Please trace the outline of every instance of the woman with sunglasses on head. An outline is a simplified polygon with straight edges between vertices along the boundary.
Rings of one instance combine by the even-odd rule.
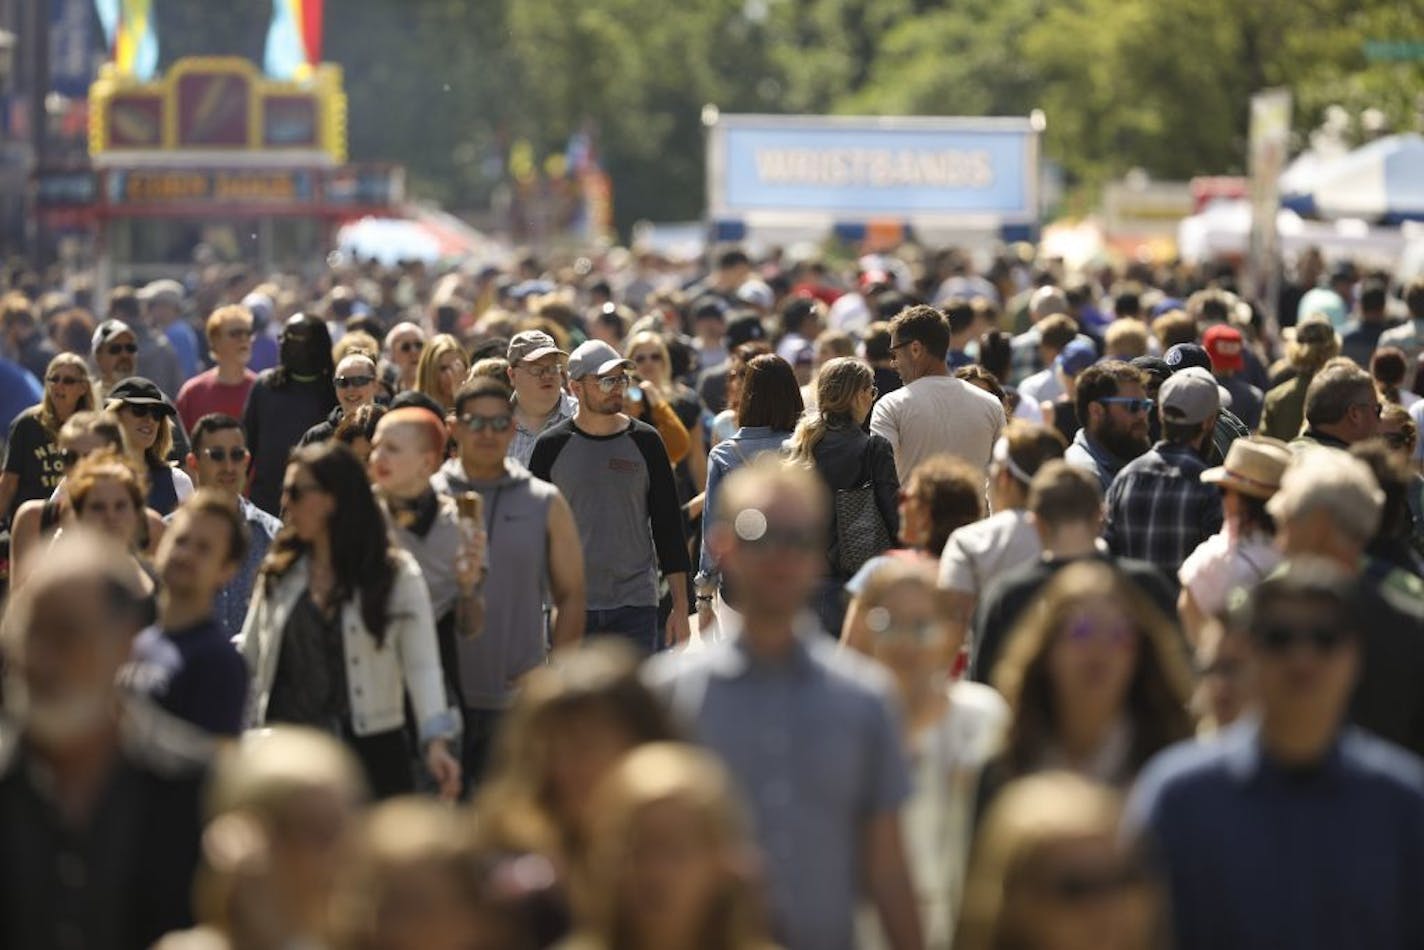
[[[882,436],[866,433],[862,428],[878,395],[871,366],[856,358],[837,358],[825,362],[817,376],[817,409],[803,416],[784,448],[791,462],[813,470],[831,491],[871,486],[876,510],[884,524],[886,536],[893,539],[900,530],[898,507],[899,480],[896,471],[892,447]],[[839,554],[834,512],[829,530],[826,574],[815,598],[816,610],[827,633],[838,635],[845,620],[842,589],[851,572],[846,571]]]
[[[1122,802],[1114,791],[1070,773],[1048,772],[1019,780],[1006,788],[985,815],[975,842],[954,944],[955,950],[1158,950],[1167,946],[1161,921],[1163,896],[1138,845],[1121,834]]]
[[[715,446],[710,454],[703,510],[716,511],[718,489],[723,479],[764,452],[780,452],[784,444],[793,434],[803,410],[800,388],[792,367],[778,355],[762,355],[748,362],[741,378],[741,394],[737,414],[738,428],[728,439]],[[735,610],[734,592],[728,592],[704,534],[698,571],[694,581],[700,629],[710,629],[715,620],[713,604],[717,604],[716,611]]]
[[[0,522],[9,517],[28,501],[47,498],[57,486],[62,475],[58,459],[57,435],[64,423],[76,413],[95,408],[94,397],[84,360],[76,354],[62,352],[49,361],[45,376],[42,401],[16,416],[11,425],[6,445],[3,472],[0,476]]]
[[[1169,621],[1124,574],[1106,564],[1085,562],[1068,565],[1053,577],[1036,603],[1022,616],[993,672],[992,682],[1008,703],[1012,716],[1003,751],[986,776],[988,792],[1010,779],[1049,769],[1066,769],[1119,788],[1128,787],[1145,762],[1161,749],[1192,734],[1193,726],[1188,709],[1192,684],[1181,639]]]
[[[248,396],[258,376],[247,367],[252,355],[254,335],[254,317],[247,308],[239,305],[229,305],[215,309],[206,320],[205,331],[210,355],[215,365],[185,382],[175,399],[180,421],[189,432],[200,418],[211,413],[219,413],[240,419]]]
[[[147,506],[162,515],[170,514],[179,504],[193,493],[193,484],[188,475],[168,462],[168,456],[174,445],[173,422],[178,412],[153,382],[141,377],[131,377],[117,383],[110,391],[106,408],[116,415],[125,432],[126,444],[131,460],[144,471],[149,485]]]
[[[448,334],[439,334],[428,342],[421,353],[416,372],[416,390],[432,398],[447,411],[452,407],[455,393],[465,378],[468,367],[468,359],[463,347],[457,338]]]
[[[407,696],[422,747],[421,759],[444,797],[453,798],[460,789],[460,768],[449,747],[459,723],[447,700],[428,592],[414,558],[391,543],[387,526],[360,462],[346,446],[334,442],[297,449],[288,463],[282,487],[284,526],[268,550],[238,645],[253,676],[253,728],[279,721],[322,729],[345,740],[356,753],[378,798],[414,791],[406,727]]]
[[[882,567],[869,579],[858,602],[864,614],[871,655],[891,673],[897,685],[904,714],[902,721],[906,750],[914,772],[914,794],[901,809],[901,824],[920,904],[922,929],[929,949],[946,950],[959,899],[972,831],[973,803],[981,769],[996,751],[1009,715],[1001,696],[985,685],[957,679],[950,672],[963,644],[964,626],[948,622],[944,592],[937,589],[935,568],[929,563],[899,560]]]

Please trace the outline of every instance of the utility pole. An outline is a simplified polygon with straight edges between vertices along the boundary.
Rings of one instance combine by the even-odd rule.
[[[24,0],[23,8],[28,17],[21,30],[21,37],[27,37],[29,50],[28,107],[31,136],[32,154],[30,198],[31,212],[28,217],[33,223],[31,254],[33,263],[41,268],[50,262],[50,242],[46,227],[38,208],[37,195],[39,177],[48,167],[48,141],[49,123],[46,101],[50,87],[50,0]]]

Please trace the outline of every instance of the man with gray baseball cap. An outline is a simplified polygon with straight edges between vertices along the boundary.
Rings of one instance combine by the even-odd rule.
[[[564,390],[565,368],[568,357],[549,334],[539,330],[526,330],[515,335],[509,343],[507,354],[509,380],[514,390],[512,403],[516,431],[508,455],[527,468],[536,441],[540,434],[573,416],[579,404]]]
[[[567,364],[571,391],[578,400],[578,414],[545,431],[535,443],[529,467],[532,474],[557,486],[573,510],[586,565],[586,631],[589,636],[604,634],[625,636],[646,654],[690,638],[686,576],[691,562],[672,467],[661,438],[653,427],[622,413],[633,364],[605,342],[590,339],[574,350]],[[666,642],[658,628],[658,571],[666,577],[674,604],[665,628]]]
[[[1162,439],[1146,453],[1126,465],[1114,479],[1106,495],[1107,516],[1104,536],[1113,554],[1149,561],[1172,578],[1184,560],[1202,542],[1220,530],[1223,518],[1220,495],[1212,485],[1201,483],[1220,406],[1219,387],[1210,372],[1197,366],[1178,371],[1162,384],[1159,394]]]

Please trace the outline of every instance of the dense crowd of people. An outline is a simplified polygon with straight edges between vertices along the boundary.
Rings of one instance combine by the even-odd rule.
[[[1424,947],[1424,397],[1424,285],[1302,255],[1272,310],[1238,295],[1234,269],[1133,266],[1076,274],[1015,248],[989,261],[911,247],[840,264],[721,249],[706,268],[623,252],[473,271],[336,263],[316,278],[213,265],[99,298],[56,274],[13,263],[0,287],[0,515],[7,533],[0,754],[0,947],[403,948],[1053,950]]]

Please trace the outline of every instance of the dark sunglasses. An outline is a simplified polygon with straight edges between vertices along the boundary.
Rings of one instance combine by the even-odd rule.
[[[1255,639],[1267,652],[1278,653],[1285,653],[1298,646],[1308,646],[1320,653],[1332,652],[1350,639],[1350,634],[1334,626],[1303,627],[1280,625],[1267,627],[1255,633]]]
[[[903,348],[917,341],[913,340],[904,340],[897,342],[892,342],[888,348],[893,351]]]
[[[397,350],[402,353],[417,352],[423,350],[424,345],[423,341],[415,340],[406,340],[397,345]]]
[[[633,357],[633,361],[636,363],[654,362],[661,363],[663,359],[660,353],[644,353]]]
[[[1067,903],[1084,903],[1105,897],[1112,896],[1140,885],[1146,880],[1142,868],[1134,864],[1098,869],[1066,869],[1049,877],[1044,883],[1046,890],[1056,898]]]
[[[249,457],[249,450],[244,447],[235,447],[228,449],[219,446],[206,448],[201,451],[209,459],[218,463],[225,463],[230,460],[235,463],[241,463]]]
[[[299,503],[307,494],[320,491],[320,487],[314,484],[309,485],[293,484],[282,486],[282,495],[295,503]]]
[[[471,414],[460,418],[461,424],[471,432],[476,433],[482,432],[487,428],[496,433],[506,432],[512,424],[512,415],[483,416]]]
[[[1099,403],[1111,405],[1121,405],[1129,414],[1150,413],[1154,406],[1154,400],[1145,398],[1121,397],[1103,397],[1098,400]]]
[[[141,419],[147,418],[160,419],[167,415],[166,408],[156,404],[142,404],[124,403],[125,408],[136,418]]]
[[[353,376],[335,377],[334,384],[337,389],[359,388],[369,385],[374,382],[375,377],[370,375]]]
[[[57,386],[75,386],[80,385],[87,380],[83,377],[71,377],[55,375],[47,376],[47,382],[52,385]]]
[[[108,344],[105,348],[108,355],[115,356],[123,353],[134,354],[138,351],[138,347],[135,343],[121,344],[116,343],[114,344]]]
[[[759,551],[769,551],[776,550],[800,553],[817,553],[823,551],[825,544],[822,533],[814,527],[775,526],[770,524],[758,537],[752,539],[742,538],[742,544]]]

